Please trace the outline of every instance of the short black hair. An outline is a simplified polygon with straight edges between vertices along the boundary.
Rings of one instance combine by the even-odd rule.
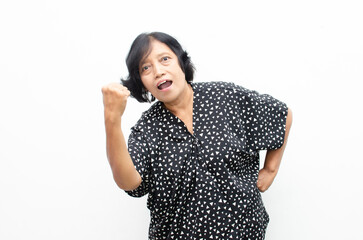
[[[178,41],[173,37],[165,33],[159,32],[152,32],[150,33],[143,33],[138,36],[137,37],[132,44],[130,50],[126,59],[126,64],[129,72],[129,76],[125,79],[121,79],[122,84],[130,90],[131,96],[140,102],[151,102],[155,100],[155,96],[148,97],[148,93],[141,80],[139,71],[140,63],[147,54],[151,51],[150,46],[151,40],[155,39],[167,45],[175,54],[178,58],[178,61],[181,68],[185,75],[186,81],[190,84],[193,80],[195,68],[188,54],[182,47]]]

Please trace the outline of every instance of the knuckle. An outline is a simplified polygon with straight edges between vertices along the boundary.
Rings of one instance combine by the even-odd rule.
[[[107,91],[107,86],[103,86],[101,90],[103,94],[104,93]]]

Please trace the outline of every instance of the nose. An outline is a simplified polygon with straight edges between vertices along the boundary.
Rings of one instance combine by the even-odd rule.
[[[155,78],[159,78],[163,76],[165,73],[165,71],[162,65],[160,64],[155,64],[154,66],[154,70]]]

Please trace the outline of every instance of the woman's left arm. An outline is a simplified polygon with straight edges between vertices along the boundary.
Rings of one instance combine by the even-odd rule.
[[[279,148],[278,149],[270,150],[267,151],[265,160],[264,167],[260,170],[257,182],[257,186],[260,191],[263,192],[267,190],[271,185],[274,179],[277,174],[283,154],[286,146],[290,129],[292,122],[292,113],[290,108],[289,107],[286,122],[286,129],[285,134],[284,141],[283,145]]]

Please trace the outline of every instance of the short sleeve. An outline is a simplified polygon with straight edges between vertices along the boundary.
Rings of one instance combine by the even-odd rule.
[[[133,197],[141,197],[145,195],[149,192],[149,177],[150,161],[150,157],[148,145],[143,135],[143,133],[133,128],[128,141],[128,150],[136,169],[139,173],[142,179],[141,183],[136,189],[128,191],[124,191],[128,194]]]
[[[284,142],[286,127],[286,121],[288,109],[287,105],[283,102],[267,94],[263,94],[240,87],[243,96],[240,102],[242,111],[241,113],[244,123],[247,145],[249,149],[253,151],[275,149],[280,148]]]

